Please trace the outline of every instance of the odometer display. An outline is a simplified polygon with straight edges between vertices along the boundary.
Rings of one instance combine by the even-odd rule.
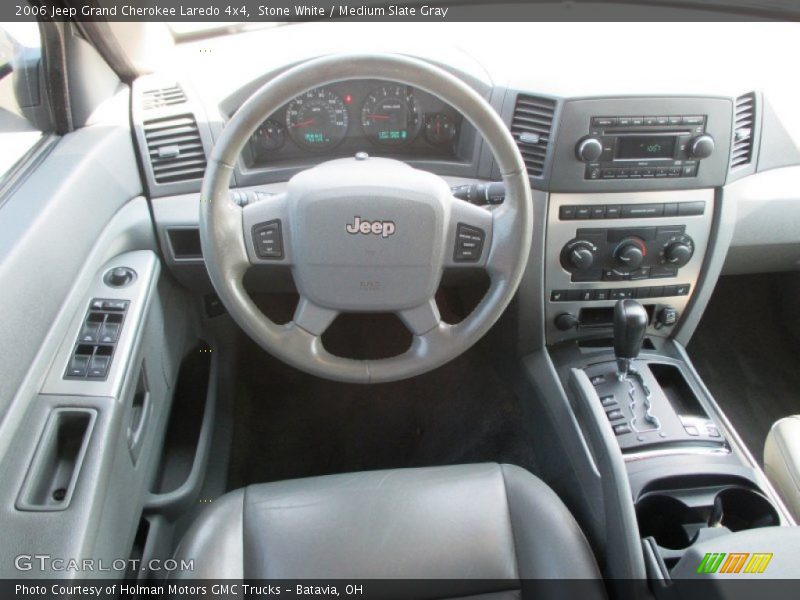
[[[388,145],[400,145],[408,143],[414,139],[419,131],[420,125],[419,111],[410,87],[399,85],[390,85],[376,89],[366,99],[362,108],[362,127],[367,138],[376,143]]]
[[[333,148],[343,140],[347,133],[349,122],[348,112],[340,96],[326,88],[316,88],[294,99],[288,106],[286,114],[286,127],[292,139],[300,146],[315,150],[321,150]]]

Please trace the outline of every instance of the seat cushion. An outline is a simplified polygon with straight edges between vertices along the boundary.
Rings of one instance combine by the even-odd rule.
[[[180,544],[176,558],[195,559],[195,571],[183,575],[199,578],[339,579],[344,578],[429,578],[453,580],[506,580],[558,578],[599,578],[599,572],[589,545],[572,515],[549,487],[525,470],[511,465],[478,464],[446,467],[378,471],[320,477],[251,486],[223,496],[201,514]],[[468,593],[484,593],[501,590],[469,588]],[[509,582],[506,591],[515,587]]]
[[[764,454],[764,469],[768,477],[779,493],[796,520],[800,520],[800,415],[782,418],[772,426],[765,443]]]

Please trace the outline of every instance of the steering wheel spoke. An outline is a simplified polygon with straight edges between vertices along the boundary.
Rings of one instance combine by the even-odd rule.
[[[441,318],[439,310],[435,301],[432,297],[430,300],[413,308],[400,311],[397,313],[400,318],[412,333],[417,336],[421,336],[438,327],[441,322]]]
[[[338,315],[338,311],[319,306],[305,297],[301,296],[292,321],[293,325],[315,336],[321,336],[328,328]]]
[[[291,236],[291,230],[289,223],[288,199],[285,193],[261,197],[258,201],[247,205],[242,210],[242,232],[249,262],[254,265],[260,264],[287,265],[292,265]]]
[[[492,213],[487,209],[469,203],[463,200],[453,197],[451,201],[449,227],[444,265],[448,268],[480,268],[485,267],[489,255],[493,237],[493,222]]]

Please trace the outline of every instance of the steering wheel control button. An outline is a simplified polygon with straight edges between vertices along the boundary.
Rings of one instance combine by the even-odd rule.
[[[110,270],[105,274],[104,279],[105,284],[111,287],[119,288],[129,286],[136,278],[136,273],[132,269],[125,267],[117,267]]]
[[[479,262],[482,253],[485,237],[485,233],[482,229],[461,223],[457,225],[454,257],[454,261],[459,262]]]
[[[284,258],[283,242],[281,224],[281,220],[273,220],[257,224],[252,227],[252,236],[256,254],[259,258],[273,260],[279,260]]]

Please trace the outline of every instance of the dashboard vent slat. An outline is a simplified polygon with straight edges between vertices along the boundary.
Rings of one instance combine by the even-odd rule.
[[[752,160],[753,142],[755,118],[755,94],[752,92],[741,96],[736,99],[735,108],[735,120],[733,146],[731,157],[731,168],[736,168],[750,164]]]
[[[143,110],[149,110],[182,104],[187,101],[184,91],[177,83],[167,87],[148,90],[142,93]]]
[[[206,168],[206,157],[197,123],[191,113],[155,119],[144,122],[144,132],[151,165],[156,183],[162,184],[202,179]]]
[[[524,95],[520,94],[517,97],[511,124],[511,133],[517,144],[522,155],[530,176],[539,177],[543,174],[555,109],[555,101],[545,98]]]

